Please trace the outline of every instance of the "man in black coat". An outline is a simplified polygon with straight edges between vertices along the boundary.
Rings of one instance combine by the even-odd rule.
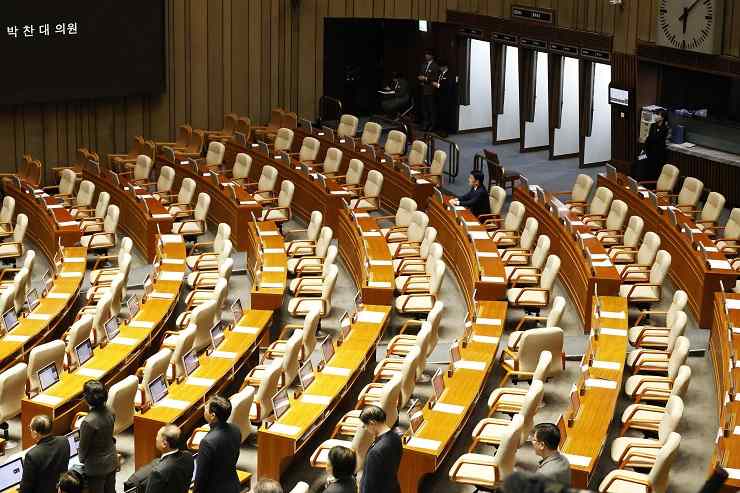
[[[210,430],[200,442],[194,488],[194,493],[238,493],[240,489],[239,481],[236,471],[236,464],[239,456],[241,441],[240,429],[227,421],[231,413],[231,405],[229,401],[219,396],[213,396],[206,404],[204,411],[205,420],[210,424]]]
[[[468,181],[471,188],[469,192],[458,198],[451,200],[452,205],[458,205],[466,207],[477,217],[483,214],[491,214],[488,192],[482,182],[484,178],[482,173],[477,170],[473,170],[469,176]]]
[[[433,83],[438,79],[439,67],[435,62],[433,53],[430,51],[425,51],[425,60],[421,65],[419,74],[417,78],[420,83],[422,126],[424,130],[431,130],[435,128],[437,115],[436,112],[435,90]]]
[[[170,424],[164,426],[158,431],[156,439],[156,447],[161,452],[161,456],[152,469],[147,484],[146,493],[187,493],[192,481],[194,466],[193,456],[187,451],[180,450],[181,430],[177,426]]]
[[[455,129],[457,118],[455,114],[456,105],[455,94],[455,78],[449,74],[448,62],[444,61],[439,61],[439,71],[436,79],[432,84],[435,89],[436,96],[437,116],[437,129],[444,138]]]
[[[379,406],[368,406],[361,412],[360,419],[364,425],[376,439],[369,449],[366,456],[360,487],[360,493],[400,493],[400,486],[397,476],[403,448],[400,436],[386,425],[386,414]]]
[[[55,493],[60,476],[67,471],[70,457],[70,446],[66,437],[55,436],[51,435],[52,426],[51,419],[45,415],[37,415],[32,418],[30,425],[31,435],[36,444],[28,450],[23,460],[23,473],[19,489],[19,493]]]
[[[666,141],[669,134],[669,128],[667,118],[667,112],[661,109],[656,116],[656,121],[650,125],[648,135],[644,144],[647,160],[642,171],[641,179],[649,181],[658,179],[661,170],[667,159]]]

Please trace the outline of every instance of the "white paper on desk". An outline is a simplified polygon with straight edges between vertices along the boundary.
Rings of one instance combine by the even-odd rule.
[[[715,269],[722,269],[731,270],[732,268],[729,262],[729,261],[726,260],[708,259],[709,264],[710,268]]]
[[[161,292],[153,291],[149,296],[150,298],[159,299],[169,300],[174,299],[174,294],[170,293]]]
[[[477,221],[465,221],[465,225],[468,226],[476,227],[477,226],[481,226],[481,224]]]
[[[232,330],[232,332],[236,333],[247,334],[255,334],[259,333],[260,329],[259,327],[246,326],[242,326],[236,325]]]
[[[182,281],[184,277],[184,272],[160,271],[157,279],[164,281]]]
[[[467,209],[463,206],[455,206],[454,209],[456,211],[464,211]]]
[[[482,258],[498,258],[499,254],[496,252],[476,252],[477,257]]]
[[[491,239],[487,232],[485,231],[471,231],[468,233],[471,239],[476,240],[489,240]]]
[[[628,333],[627,330],[623,329],[603,327],[599,328],[599,334],[615,336],[620,337],[627,337]]]
[[[339,376],[346,377],[351,375],[352,371],[351,369],[347,368],[329,366],[325,366],[320,372],[327,375]]]
[[[182,265],[186,262],[185,261],[184,259],[162,259],[162,264],[177,265]]]
[[[80,225],[79,221],[63,221],[58,223],[58,226],[63,227],[74,226],[78,226]]]
[[[303,394],[300,399],[302,401],[310,404],[314,404],[328,406],[332,402],[332,398],[329,396],[318,395],[308,394]]]
[[[227,359],[236,359],[237,355],[235,352],[219,351],[212,351],[209,356],[214,358]]]
[[[608,260],[609,258],[607,254],[597,253],[592,253],[590,256],[592,260]]]
[[[357,314],[357,322],[372,323],[380,323],[384,320],[385,316],[385,312],[380,312],[368,310],[363,310]]]
[[[626,313],[624,312],[619,312],[603,311],[603,309],[600,313],[601,318],[621,319],[625,319],[626,317]]]
[[[79,263],[86,262],[86,259],[82,257],[64,257],[63,259],[63,263]]]
[[[379,237],[383,235],[378,231],[372,230],[374,231],[363,231],[362,234],[363,237]]]
[[[392,260],[369,260],[370,266],[389,266],[393,265],[393,264]]]
[[[163,234],[165,235],[161,235],[161,241],[166,244],[169,243],[183,243],[183,237],[177,234]]]
[[[349,195],[350,193],[351,192],[340,190],[334,190],[330,191],[331,196],[332,195]]]
[[[361,218],[365,218],[370,217],[370,214],[367,212],[357,212],[353,215],[356,217]]]
[[[471,337],[471,341],[486,344],[497,345],[499,341],[499,337],[492,336],[488,336],[473,334]]]
[[[105,371],[97,369],[81,367],[76,371],[80,375],[85,376],[96,379],[103,377],[105,375]]]
[[[416,182],[418,184],[424,184],[431,183],[428,180],[424,179],[417,179]]]
[[[204,172],[206,173],[202,173],[203,178],[204,177],[208,177],[211,176],[211,173],[209,172]]]
[[[257,201],[253,200],[245,200],[238,203],[241,205],[257,205]]]
[[[268,254],[281,254],[285,253],[284,249],[280,248],[265,248],[263,251],[263,253]]]
[[[482,282],[495,283],[504,283],[505,281],[503,277],[497,276],[481,276],[481,280]]]
[[[439,441],[415,437],[411,437],[408,441],[406,445],[416,448],[435,451],[439,449],[441,442]]]
[[[384,281],[368,281],[368,287],[377,288],[391,288],[392,286],[390,282]]]
[[[588,467],[592,460],[590,457],[572,454],[563,454],[568,460],[571,465],[582,467]]]
[[[584,225],[583,221],[577,220],[573,221],[571,221],[570,224],[574,226],[582,226]]]
[[[174,219],[170,214],[160,213],[154,213],[156,214],[152,214],[152,218],[155,219]]]
[[[724,468],[728,473],[729,478],[734,479],[740,479],[740,469],[734,468],[730,468],[724,467]]]
[[[73,272],[61,272],[59,275],[60,278],[78,278],[83,276],[83,272],[77,272],[71,271]]]
[[[444,403],[440,402],[436,402],[432,410],[448,414],[460,414],[464,411],[464,407],[462,406]]]
[[[740,334],[740,327],[732,327],[732,333],[735,334]]]
[[[600,261],[593,261],[592,264],[595,267],[609,267],[613,266],[613,265],[610,260],[604,260]]]
[[[190,406],[190,402],[186,401],[169,398],[165,398],[161,400],[156,404],[158,406],[177,409],[182,410],[188,409]]]
[[[285,267],[283,266],[264,266],[262,269],[263,272],[283,272],[285,271]]]
[[[585,380],[585,384],[587,388],[595,388],[616,389],[617,387],[617,382],[615,381],[602,379],[590,378]]]
[[[153,322],[148,321],[134,320],[134,321],[129,322],[128,327],[134,328],[138,328],[151,329],[155,327],[155,323]]]
[[[259,232],[259,236],[279,236],[279,233],[276,231],[261,231],[261,229]]]
[[[38,403],[50,405],[55,405],[63,401],[63,398],[44,394],[40,394],[31,399],[31,400]]]
[[[29,338],[30,340],[30,336],[21,335],[7,334],[2,339],[3,341],[10,342],[14,342],[25,343]]]
[[[205,387],[210,388],[215,383],[214,379],[198,377],[189,376],[185,382],[186,384],[201,387]]]
[[[479,317],[478,319],[477,317],[474,323],[482,325],[501,325],[502,323],[501,319]]]
[[[582,239],[591,239],[596,237],[593,234],[589,233],[578,233],[578,236]],[[592,258],[593,257],[597,255],[602,255],[600,254],[592,254]]]
[[[47,204],[47,208],[50,209],[57,209],[64,208],[64,205],[62,204]]]
[[[146,199],[150,199],[154,198],[153,195],[149,194],[141,194],[143,195],[139,195],[136,197],[143,200]]]
[[[479,361],[463,360],[459,360],[454,363],[455,369],[466,369],[476,371],[484,371],[486,366],[484,362]]]
[[[279,289],[284,287],[285,286],[281,283],[280,283],[261,282],[259,286],[260,288],[271,289]]]
[[[717,252],[720,250],[715,246],[704,246],[703,249],[707,252]]]
[[[598,369],[615,370],[619,370],[621,366],[620,364],[616,362],[597,360],[594,359],[591,366]]]
[[[284,435],[293,436],[297,435],[300,431],[300,428],[295,426],[287,425],[279,423],[274,423],[269,427],[268,432],[271,432]]]
[[[740,300],[734,299],[727,299],[726,304],[727,309],[730,310],[740,309]]]
[[[131,338],[119,336],[116,336],[111,342],[111,344],[123,345],[128,346],[132,346],[136,345],[139,341],[138,339]]]
[[[29,320],[35,320],[48,321],[52,319],[53,315],[49,314],[34,313],[30,313],[26,318]]]
[[[734,368],[740,368],[740,361],[735,361],[734,366]],[[728,365],[731,368],[733,368],[733,363],[732,359],[730,359]]]
[[[65,300],[69,299],[71,295],[68,293],[48,293],[46,297],[46,298],[51,299],[56,299]]]

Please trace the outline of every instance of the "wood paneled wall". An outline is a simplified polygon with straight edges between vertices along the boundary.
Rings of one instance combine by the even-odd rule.
[[[323,24],[326,17],[418,18],[445,22],[448,9],[501,17],[507,17],[513,3],[555,9],[557,26],[613,35],[615,52],[634,53],[638,41],[653,41],[657,0],[625,0],[625,8],[609,6],[607,0],[166,0],[166,39],[167,89],[162,95],[7,107],[0,107],[0,170],[12,170],[26,151],[43,161],[48,167],[73,160],[77,147],[87,146],[102,154],[125,151],[136,134],[158,139],[171,139],[177,124],[189,121],[194,127],[219,128],[224,112],[232,111],[250,116],[256,121],[266,121],[271,107],[284,106],[307,116],[315,116],[323,85]],[[724,54],[740,57],[740,0],[726,0]],[[92,74],[104,83],[106,74]]]

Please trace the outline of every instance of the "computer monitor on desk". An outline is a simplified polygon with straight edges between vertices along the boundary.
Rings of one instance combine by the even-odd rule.
[[[75,352],[80,366],[84,365],[88,361],[92,358],[93,354],[93,350],[91,342],[89,339],[86,339],[75,347]]]
[[[28,306],[29,311],[34,310],[38,306],[39,302],[39,297],[38,292],[36,288],[32,288],[27,292],[26,297],[26,302]]]
[[[280,419],[290,407],[290,401],[287,393],[287,389],[283,389],[278,392],[272,397],[273,409],[276,421]]]
[[[108,341],[112,341],[120,332],[120,327],[118,319],[114,316],[109,319],[104,325],[106,333],[107,339]]]
[[[19,323],[17,315],[14,308],[12,307],[5,312],[4,312],[2,316],[3,326],[6,333],[14,329]]]
[[[37,376],[42,393],[55,384],[60,381],[58,370],[55,363],[52,362],[42,368],[37,372]]]
[[[167,396],[168,390],[164,374],[160,375],[148,384],[148,388],[152,401],[153,405],[159,402]]]
[[[78,457],[79,453],[80,433],[79,429],[67,434],[66,437],[69,443],[70,451],[69,467],[79,464],[79,459]]]
[[[19,457],[0,466],[0,491],[4,491],[19,485],[23,475],[23,469],[22,458]]]
[[[199,361],[197,352],[194,348],[183,356],[183,363],[186,374],[186,376],[190,376],[199,366]]]

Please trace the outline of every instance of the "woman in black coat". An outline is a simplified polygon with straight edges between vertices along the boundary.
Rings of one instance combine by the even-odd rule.
[[[355,477],[355,473],[357,462],[354,450],[341,446],[336,446],[329,450],[328,456],[329,462],[327,466],[327,475],[321,478],[313,484],[310,491],[313,493],[357,493],[357,483]]]
[[[106,405],[107,397],[107,391],[101,382],[93,379],[85,383],[83,388],[84,398],[90,409],[80,425],[79,459],[83,466],[89,493],[115,493],[115,477],[119,466],[113,433],[115,418],[113,414]]]
[[[667,112],[661,109],[658,114],[655,122],[650,125],[649,131],[644,146],[647,159],[643,173],[642,180],[657,180],[663,165],[665,164],[667,157],[666,142],[669,132],[669,128],[667,118]]]

